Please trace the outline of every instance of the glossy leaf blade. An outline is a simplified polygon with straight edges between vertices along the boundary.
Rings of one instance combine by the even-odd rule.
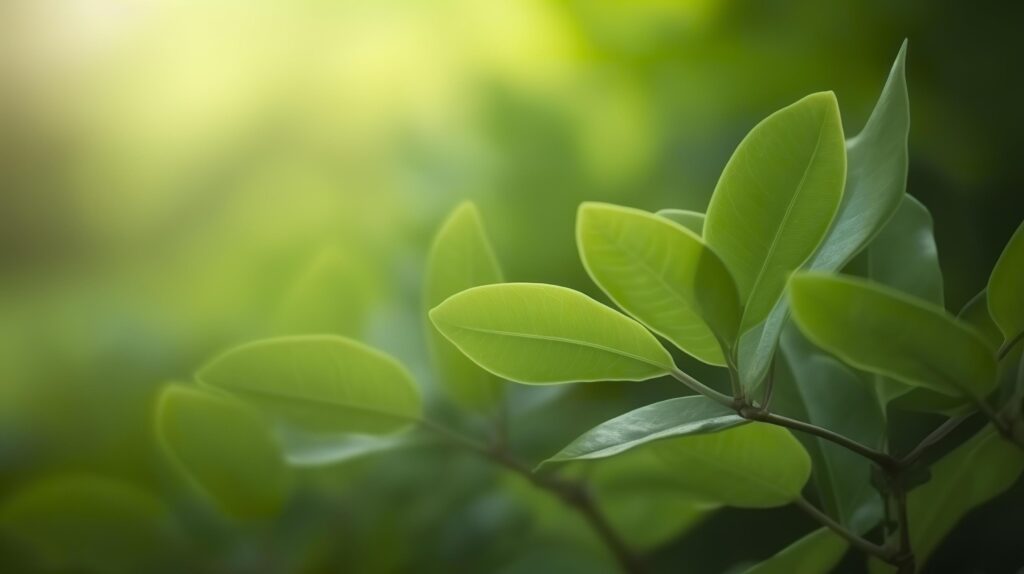
[[[932,466],[930,481],[909,493],[908,503],[911,542],[920,568],[927,559],[964,516],[973,509],[991,500],[1011,487],[1024,471],[1024,454],[1014,445],[1003,439],[993,427],[987,426],[966,442],[951,452]],[[887,565],[872,559],[871,572],[876,573],[896,571]]]
[[[738,426],[747,422],[733,410],[703,396],[690,396],[666,400],[645,406],[607,421],[586,432],[545,462],[550,462],[602,458],[612,456],[653,441],[674,437],[711,433]]]
[[[744,571],[743,574],[827,574],[835,568],[849,547],[847,542],[827,528],[820,528],[803,537],[770,558]]]
[[[907,43],[904,41],[873,110],[862,131],[846,142],[848,168],[843,198],[831,227],[807,268],[813,270],[837,271],[866,245],[883,227],[899,206],[905,192],[908,166],[908,139],[910,123],[909,101],[905,73]]]
[[[123,481],[89,474],[70,474],[50,477],[36,481],[13,493],[0,506],[0,531],[29,548],[50,568],[107,572],[132,572],[145,571],[158,564],[160,550],[168,544],[173,533],[169,509],[151,493]]]
[[[1021,336],[1024,331],[1024,222],[1017,229],[1005,247],[991,274],[988,285],[988,305],[992,318],[999,327],[1008,341]]]
[[[981,338],[971,329],[960,324],[942,309],[864,280],[811,273],[795,275],[790,282],[790,298],[794,319],[805,335],[816,344],[853,366],[867,371],[892,377],[912,386],[924,387],[952,396],[984,397],[995,383],[996,364],[990,350]]]
[[[697,235],[702,237],[705,220],[705,214],[693,211],[677,209],[665,209],[657,211],[656,215],[674,222],[688,229]]]
[[[159,397],[156,418],[157,433],[163,449],[188,477],[221,508],[229,515],[244,518],[273,516],[281,510],[288,496],[290,478],[279,447],[274,440],[266,423],[259,415],[237,400],[206,391],[174,385],[166,388]]]
[[[725,262],[735,278],[745,310],[741,330],[756,325],[767,317],[783,292],[788,275],[802,265],[814,252],[824,237],[841,201],[846,173],[846,151],[839,111],[834,94],[826,92],[811,95],[773,114],[756,126],[739,145],[727,164],[710,201],[705,224],[705,240]]]
[[[654,442],[648,446],[665,462],[674,473],[679,488],[701,499],[726,505],[747,508],[765,508],[784,505],[798,498],[810,475],[811,463],[808,453],[795,437],[784,428],[760,423],[751,423],[715,433],[682,437]]]
[[[432,309],[454,294],[472,287],[503,282],[503,278],[497,259],[485,232],[481,218],[475,205],[467,202],[459,205],[447,219],[435,237],[428,256],[425,280],[425,297],[426,309]],[[492,410],[502,397],[502,384],[500,380],[471,361],[450,342],[427,320],[431,350],[441,385],[456,402],[468,409]]]
[[[592,279],[619,307],[687,353],[706,363],[724,365],[723,343],[729,349],[735,338],[741,311],[733,280],[723,263],[698,236],[676,224],[644,211],[606,204],[584,203],[578,211],[576,234],[581,258]]]
[[[395,431],[418,419],[422,408],[420,396],[407,370],[389,356],[355,341],[334,336],[301,336],[263,340],[231,349],[204,366],[197,375],[202,383],[231,392],[254,404],[274,418],[297,428],[315,432],[348,432],[379,434]]]
[[[430,316],[437,328],[464,353],[482,367],[499,376],[525,384],[547,384],[609,380],[645,380],[666,374],[674,366],[670,356],[653,335],[637,322],[574,290],[551,285],[522,283],[476,287],[459,293],[432,310]]]
[[[882,450],[885,440],[885,417],[872,388],[854,371],[812,345],[794,326],[789,325],[784,332],[781,343],[781,352],[775,372],[773,411],[829,429],[869,447]],[[881,517],[882,500],[870,481],[871,462],[866,459],[838,445],[817,437],[798,435],[814,462],[812,478],[824,511],[858,533],[866,532],[877,524]]]

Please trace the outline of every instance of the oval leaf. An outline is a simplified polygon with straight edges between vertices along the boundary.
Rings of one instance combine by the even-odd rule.
[[[458,206],[444,223],[435,237],[428,256],[425,279],[425,301],[427,309],[431,309],[452,295],[472,287],[503,282],[502,273],[487,237],[477,208],[471,203],[467,202]],[[441,385],[455,401],[466,409],[492,410],[502,397],[501,381],[472,362],[427,321],[431,350]]]
[[[496,375],[521,383],[540,384],[610,380],[645,380],[663,375],[673,368],[671,357],[652,334],[637,322],[599,303],[579,292],[562,287],[540,284],[515,283],[475,287],[451,297],[430,312],[430,317],[439,330],[473,361]]]
[[[159,397],[156,416],[157,435],[164,450],[186,475],[227,514],[243,519],[276,515],[283,506],[289,491],[289,475],[280,451],[265,422],[259,415],[237,400],[202,390],[175,385],[166,388]]]
[[[717,365],[725,365],[723,345],[727,353],[735,338],[740,316],[740,310],[735,284],[721,260],[692,232],[665,219],[640,210],[599,203],[583,203],[578,212],[576,233],[581,258],[590,276],[615,303],[652,330],[701,361]]]
[[[811,463],[808,453],[794,436],[784,428],[760,423],[752,423],[716,433],[683,437],[655,442],[648,446],[673,470],[680,488],[704,500],[731,506],[751,508],[764,508],[785,505],[798,498],[810,475]]]
[[[811,341],[853,366],[867,371],[892,377],[912,386],[924,387],[952,396],[984,397],[995,384],[996,361],[984,341],[971,329],[962,325],[940,308],[867,281],[813,273],[794,275],[790,282],[790,301],[796,323]]]
[[[200,370],[198,377],[202,383],[229,391],[256,405],[271,416],[294,427],[313,432],[350,432],[380,434],[395,431],[418,419],[421,412],[421,398],[408,372],[390,356],[355,341],[334,336],[303,336],[270,339],[247,344],[228,351],[213,360]]]
[[[665,218],[678,224],[688,229],[700,237],[703,233],[703,229],[705,220],[705,214],[693,211],[677,209],[664,209],[657,212],[656,215]]]
[[[770,558],[744,571],[743,574],[826,574],[833,571],[848,549],[849,543],[827,528],[820,528],[803,537]]]
[[[51,568],[85,569],[106,572],[114,571],[135,572],[146,571],[158,564],[160,551],[167,548],[174,535],[169,509],[150,493],[126,482],[100,476],[75,474],[51,477],[32,483],[11,495],[0,507],[0,528],[8,535],[26,545]]]
[[[999,327],[1007,341],[1021,337],[1024,332],[1024,222],[1017,229],[1005,247],[991,274],[988,285],[988,305],[992,318]]]
[[[741,330],[756,325],[767,317],[784,290],[787,277],[811,256],[825,235],[841,201],[846,173],[846,151],[838,106],[834,94],[825,92],[810,95],[766,118],[744,138],[726,165],[709,204],[705,226],[705,240],[725,262],[735,278],[745,308]]]
[[[605,458],[656,440],[687,435],[711,433],[737,426],[747,422],[732,409],[703,396],[690,396],[671,399],[642,407],[600,424],[582,435],[545,462]]]

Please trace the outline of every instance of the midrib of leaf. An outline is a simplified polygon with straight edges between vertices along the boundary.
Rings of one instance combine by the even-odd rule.
[[[263,389],[254,389],[246,387],[233,387],[233,391],[252,395],[263,398],[300,404],[309,404],[320,407],[328,406],[351,410],[401,421],[416,421],[419,417],[408,417],[404,415],[360,405],[351,404],[343,401],[331,400],[321,400],[303,396],[290,395]]]
[[[711,418],[702,420],[699,424],[693,423],[678,424],[674,426],[654,432],[642,437],[616,443],[612,445],[603,447],[598,449],[588,450],[568,458],[552,458],[550,461],[569,460],[596,453],[600,453],[624,445],[632,444],[643,441],[646,442],[653,442],[667,438],[676,438],[673,436],[664,436],[665,434],[676,430],[682,427],[693,427],[694,432],[689,433],[691,435],[710,425],[734,419],[738,421],[745,421],[737,415],[725,414]]]
[[[807,162],[796,191],[791,197],[781,222],[774,234],[767,253],[759,270],[746,301],[744,303],[744,308],[740,323],[742,330],[746,325],[746,318],[750,300],[756,292],[773,257],[783,231],[788,225],[789,219],[798,199],[804,190],[806,179],[818,153],[827,118],[823,114],[815,146]],[[808,258],[814,255],[812,251]]]
[[[458,325],[449,323],[448,325],[455,328],[477,333],[491,335],[534,340],[543,340],[587,347],[614,355],[629,358],[660,369],[668,369],[669,366],[653,362],[645,358],[623,351],[586,341],[565,338],[561,337],[526,333],[521,333]]]

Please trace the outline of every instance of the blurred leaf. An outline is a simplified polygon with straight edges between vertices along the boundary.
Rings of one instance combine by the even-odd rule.
[[[705,218],[705,214],[693,211],[677,209],[663,209],[655,213],[659,216],[670,220],[688,229],[697,235],[702,237]]]
[[[545,462],[552,462],[609,457],[656,440],[680,436],[711,433],[744,424],[745,420],[732,409],[702,396],[690,396],[666,400],[642,407],[602,423],[586,432]]]
[[[906,42],[903,43],[869,119],[860,133],[846,141],[847,168],[844,192],[837,212],[825,236],[814,255],[801,267],[818,270],[838,270],[879,232],[897,209],[905,190],[908,160],[907,143],[909,128],[909,105],[905,75]],[[745,389],[752,390],[760,384],[768,370],[789,311],[787,301],[784,296],[775,305],[766,319],[741,335],[738,358],[741,381]]]
[[[335,434],[312,433],[288,427],[284,427],[277,433],[285,458],[290,465],[300,467],[315,467],[339,464],[363,457],[421,444],[424,440],[421,436],[405,433],[382,435],[367,435],[351,433]]]
[[[826,574],[833,571],[848,549],[848,543],[827,528],[820,528],[803,537],[770,558],[744,571],[743,574]]]
[[[467,202],[459,205],[447,219],[435,237],[427,259],[425,275],[425,303],[428,310],[434,308],[452,295],[471,287],[503,282],[502,273],[487,237],[477,207]],[[440,334],[428,320],[429,340],[441,384],[455,401],[465,408],[485,410],[493,409],[502,397],[502,382],[493,375],[476,365]]]
[[[837,213],[825,238],[807,266],[810,270],[837,271],[877,235],[896,211],[904,195],[908,166],[907,144],[910,124],[910,114],[905,72],[905,65],[907,45],[906,40],[901,47],[874,109],[861,132],[846,142],[848,168],[846,176],[845,191]]]
[[[530,384],[547,384],[609,380],[644,380],[664,375],[674,367],[670,355],[642,325],[576,291],[562,287],[540,284],[514,283],[476,287],[453,296],[430,312],[431,319],[441,332],[469,357],[486,369],[509,380]]]
[[[972,330],[963,326],[942,309],[865,280],[803,272],[790,280],[790,299],[795,321],[811,341],[853,366],[867,371],[892,377],[908,385],[928,388],[952,396],[984,397],[995,383],[996,366],[993,355],[981,338]]]
[[[909,493],[908,503],[911,543],[919,569],[926,564],[926,560],[962,518],[975,508],[991,500],[1011,487],[1024,470],[1024,454],[1014,445],[1004,440],[990,424],[932,466],[930,481]],[[896,571],[887,565],[872,558],[871,573]]]
[[[724,365],[723,345],[726,353],[735,339],[741,311],[734,282],[721,260],[693,232],[647,212],[613,205],[587,202],[578,211],[576,233],[581,258],[590,276],[614,302],[653,331],[666,338],[682,350],[707,364]]]
[[[857,373],[815,347],[790,325],[782,336],[782,363],[776,374],[773,409],[778,412],[831,430],[872,448],[881,449],[885,443],[885,417],[872,388],[859,379]],[[870,482],[871,462],[857,454],[823,439],[808,436],[802,441],[807,448],[813,462],[813,480],[825,511],[844,525],[859,533],[867,532],[878,523],[882,514],[882,500]]]
[[[705,228],[705,238],[714,251],[724,260],[736,281],[745,310],[741,324],[741,331],[756,325],[767,317],[783,293],[788,275],[803,264],[822,241],[841,201],[846,170],[846,153],[839,110],[834,94],[823,92],[811,95],[771,115],[756,126],[741,142],[725,167],[708,207]]]
[[[289,496],[290,476],[278,445],[274,440],[266,423],[257,413],[235,399],[199,389],[173,385],[163,390],[158,401],[156,416],[157,433],[163,449],[186,475],[227,514],[241,518],[255,518],[277,515]]]
[[[1003,335],[989,313],[986,290],[982,290],[969,301],[965,305],[958,314],[958,319],[974,328],[990,346],[995,351],[1003,341]]]
[[[331,336],[298,336],[269,339],[243,345],[227,351],[204,366],[197,375],[202,383],[231,392],[254,404],[277,420],[307,431],[329,433],[352,432],[368,434],[383,434],[402,428],[419,418],[422,408],[420,395],[411,377],[404,367],[388,355],[352,340]]]
[[[160,552],[168,550],[173,534],[169,509],[150,493],[126,482],[101,476],[72,474],[55,476],[33,482],[8,497],[0,507],[0,531],[29,547],[48,568],[80,568],[102,572],[140,572],[159,563]]]
[[[785,505],[798,498],[810,475],[811,461],[807,452],[796,438],[786,429],[768,424],[752,423],[715,433],[689,436],[654,442],[648,447],[667,464],[675,476],[679,488],[699,499],[731,506],[750,508],[764,508]]]
[[[372,288],[369,284],[366,270],[361,269],[345,254],[335,249],[329,249],[320,253],[298,278],[282,304],[277,317],[277,330],[279,335],[330,334],[357,337],[363,333],[372,297]]]
[[[1011,341],[1024,335],[1024,223],[1022,223],[1007,243],[992,272],[988,284],[988,306],[993,320],[1001,329],[1006,340]]]

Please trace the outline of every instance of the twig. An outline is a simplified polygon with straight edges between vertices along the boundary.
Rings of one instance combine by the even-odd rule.
[[[928,435],[906,455],[900,461],[900,465],[904,467],[909,467],[920,459],[928,448],[939,442],[962,423],[971,417],[973,413],[950,418],[934,430]]]
[[[891,553],[885,548],[869,541],[863,538],[851,531],[835,520],[817,508],[804,498],[800,497],[794,503],[806,513],[818,522],[827,527],[855,547],[869,554],[877,557],[889,562],[892,558]]]
[[[535,486],[549,492],[580,513],[613,555],[623,571],[629,574],[641,574],[646,571],[641,559],[633,553],[607,520],[586,487],[579,483],[567,481],[551,475],[536,474],[528,466],[517,459],[503,447],[493,448],[451,430],[433,421],[424,419],[420,421],[420,427],[435,434],[456,446],[473,452],[506,469],[523,477]]]

